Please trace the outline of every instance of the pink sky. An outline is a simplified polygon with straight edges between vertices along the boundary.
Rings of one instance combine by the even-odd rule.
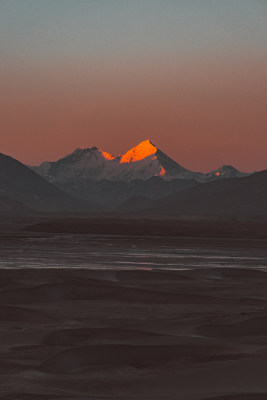
[[[38,164],[46,160],[55,160],[71,152],[78,147],[91,147],[95,145],[108,152],[116,155],[123,153],[141,141],[148,138],[163,151],[185,167],[195,170],[206,171],[214,169],[223,164],[232,164],[244,171],[267,169],[267,115],[266,110],[267,98],[266,63],[259,54],[258,59],[228,57],[200,59],[193,58],[181,61],[170,57],[163,60],[144,57],[142,61],[133,59],[123,59],[107,63],[84,61],[77,65],[72,62],[53,65],[45,64],[34,66],[21,62],[20,68],[16,65],[11,65],[5,70],[0,99],[1,133],[1,152],[12,156],[27,164]]]
[[[107,152],[117,154],[124,153],[144,139],[148,139],[183,166],[193,170],[207,171],[225,164],[231,164],[244,171],[267,169],[267,92],[266,1],[232,0],[195,1],[191,0],[107,0],[95,1],[73,0],[14,0],[1,2],[0,23],[1,51],[0,78],[1,85],[0,96],[0,151],[28,164],[38,164],[46,160],[56,160],[78,148],[97,146]]]

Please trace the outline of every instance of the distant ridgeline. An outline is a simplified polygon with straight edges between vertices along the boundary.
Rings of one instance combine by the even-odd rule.
[[[168,195],[182,191],[204,182],[226,178],[237,178],[249,175],[239,171],[231,166],[224,166],[207,174],[191,171],[183,167],[166,155],[149,140],[145,140],[122,155],[116,156],[103,151],[96,147],[84,149],[79,149],[55,162],[44,162],[40,166],[30,167],[36,172],[63,191],[75,196],[92,201],[105,207],[115,207],[132,198],[138,196],[156,200]]]
[[[154,215],[175,215],[179,217],[197,217],[252,218],[262,218],[267,215],[267,171],[249,174],[243,173],[228,164],[207,174],[191,171],[183,167],[170,158],[147,139],[121,156],[114,156],[95,147],[88,149],[78,149],[69,155],[55,162],[44,162],[40,166],[28,167],[8,156],[0,154],[0,213],[54,212],[60,213],[107,211],[129,213],[150,213]]]

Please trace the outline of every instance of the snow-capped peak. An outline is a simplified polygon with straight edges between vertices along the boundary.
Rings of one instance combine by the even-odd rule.
[[[51,182],[58,183],[56,182],[67,184],[68,181],[76,180],[77,181],[84,180],[84,182],[105,180],[116,181],[146,180],[152,177],[159,176],[165,179],[181,178],[188,179],[202,179],[202,174],[192,172],[184,168],[170,158],[159,149],[149,140],[145,140],[122,155],[114,156],[96,147],[75,150],[74,152],[56,162],[46,163],[38,167],[32,167],[36,172],[43,176]]]
[[[78,148],[70,154],[63,159],[74,158],[81,158],[85,157],[86,154],[91,155],[99,156],[104,158],[107,160],[112,160],[116,157],[111,154],[101,150],[101,149],[95,146],[91,148],[83,148],[85,149]]]
[[[154,146],[150,140],[145,140],[140,143],[136,146],[131,149],[127,152],[124,155],[120,156],[120,163],[125,163],[134,162],[142,160],[147,157],[155,154],[158,150],[156,146]]]
[[[237,178],[249,175],[240,171],[231,165],[224,165],[219,168],[210,172],[206,175],[208,179],[228,178]]]
[[[99,149],[99,151],[105,159],[110,160],[116,159],[115,158],[115,156],[114,156],[109,153],[103,151]]]

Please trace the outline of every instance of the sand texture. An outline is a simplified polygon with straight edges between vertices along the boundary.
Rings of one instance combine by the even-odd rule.
[[[117,399],[194,400],[265,400],[267,396],[267,273],[258,270],[212,269],[197,271],[134,271],[34,270],[0,270],[0,399],[18,400],[89,399],[113,400]]]

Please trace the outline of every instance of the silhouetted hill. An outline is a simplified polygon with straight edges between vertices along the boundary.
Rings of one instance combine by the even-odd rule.
[[[262,215],[267,215],[267,170],[243,178],[235,179],[223,179],[207,183],[201,184],[195,187],[171,196],[166,197],[156,202],[155,206],[160,213],[206,215],[212,215],[235,216],[239,217]]]
[[[109,209],[112,209],[125,201],[135,196],[147,197],[150,199],[157,199],[180,191],[194,186],[198,184],[197,181],[189,179],[183,179],[165,180],[160,177],[153,177],[145,181],[141,180],[133,180],[128,182],[124,181],[113,182],[108,180],[96,181],[88,179],[81,181],[77,179],[72,182],[66,182],[60,186],[60,189],[65,192],[70,194],[74,194],[82,199],[89,199],[94,202],[100,204]]]
[[[64,211],[80,210],[84,207],[86,209],[86,203],[75,199],[55,187],[29,168],[13,158],[0,153],[0,195],[1,199],[0,204],[0,210],[7,211],[17,210],[24,211],[31,209],[38,211],[55,211],[59,212]]]
[[[128,212],[140,211],[141,210],[158,214],[202,216],[244,217],[267,216],[267,170],[249,176],[237,179],[223,179],[206,183],[200,184],[194,187],[166,197],[156,201],[150,201],[146,200],[134,199],[123,205],[121,209]]]

